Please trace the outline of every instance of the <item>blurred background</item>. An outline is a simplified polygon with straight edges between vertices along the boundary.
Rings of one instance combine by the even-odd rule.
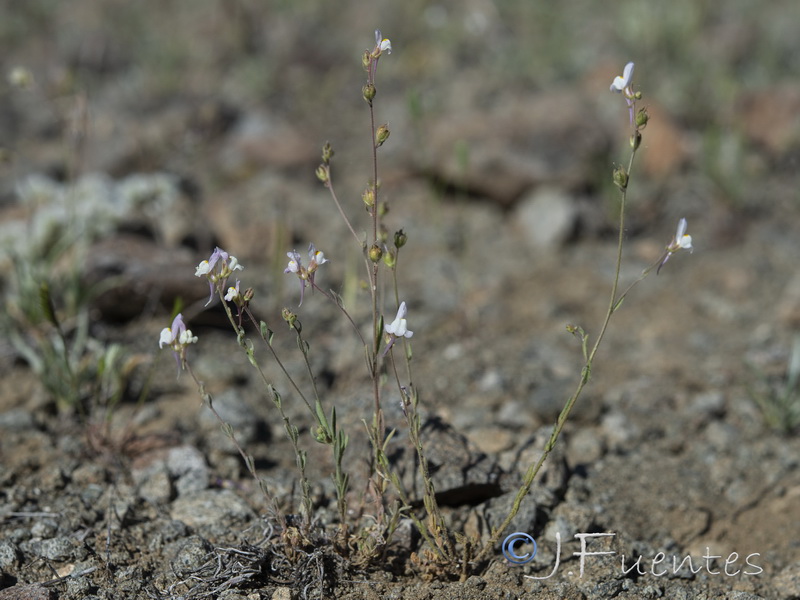
[[[78,353],[111,362],[109,341],[124,343],[146,364],[175,307],[183,307],[195,332],[211,337],[220,320],[203,312],[208,290],[193,269],[218,244],[245,263],[247,284],[256,287],[255,308],[266,314],[297,303],[298,288],[283,275],[287,251],[314,243],[331,260],[317,281],[340,292],[350,307],[362,292],[360,252],[315,175],[323,142],[333,143],[335,187],[353,222],[363,223],[362,192],[371,175],[369,112],[362,96],[362,53],[374,47],[376,27],[393,45],[378,63],[376,119],[392,132],[380,154],[381,199],[389,202],[388,227],[409,233],[400,276],[414,336],[417,374],[426,406],[509,467],[519,442],[553,421],[580,373],[580,345],[563,331],[567,322],[582,325],[593,336],[604,314],[616,251],[618,193],[611,182],[612,167],[628,162],[630,132],[625,101],[608,87],[628,61],[635,61],[634,86],[651,116],[630,184],[623,285],[660,257],[681,216],[687,218],[696,251],[679,255],[635,291],[615,318],[589,389],[568,430],[567,460],[603,508],[596,525],[663,547],[698,550],[706,543],[763,552],[776,572],[796,560],[798,528],[796,432],[800,426],[800,281],[797,225],[800,214],[800,4],[793,0],[538,2],[519,0],[370,1],[248,0],[5,0],[0,6],[0,257],[3,299],[3,402],[26,407],[39,383],[11,369],[27,363],[61,404],[113,396],[91,368],[65,392],[63,372],[50,368],[61,343],[41,305],[40,280],[50,280],[56,309],[70,339],[98,339]],[[361,427],[363,356],[318,297],[302,305],[320,340],[318,357],[330,392],[343,401],[342,421]],[[150,399],[170,425],[197,413],[196,392],[176,389],[171,361]],[[214,387],[256,397],[244,357],[226,356],[197,365]],[[197,349],[198,362],[216,349],[212,343]],[[231,345],[229,331],[212,339]]]

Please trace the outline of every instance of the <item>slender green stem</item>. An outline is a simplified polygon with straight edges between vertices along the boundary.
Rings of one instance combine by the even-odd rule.
[[[373,262],[370,269],[370,289],[372,304],[373,328],[373,350],[371,358],[371,370],[373,382],[373,392],[375,405],[374,409],[376,417],[381,410],[380,388],[377,367],[377,362],[380,349],[379,324],[380,315],[378,303],[378,270],[379,266],[377,262]],[[370,209],[372,229],[372,244],[378,244],[378,214],[379,210],[378,189],[378,170],[376,132],[374,110],[371,100],[369,105],[371,136],[373,181],[372,185],[374,202]],[[380,437],[382,440],[384,431],[380,431]]]
[[[331,169],[330,165],[326,165],[327,173],[327,179],[324,186],[328,189],[335,204],[341,216],[344,220],[348,228],[358,244],[362,249],[368,278],[371,278],[371,267],[369,259],[367,255],[367,244],[359,237],[343,209],[333,186]]]
[[[327,179],[324,186],[328,189],[335,204],[340,214],[351,233],[359,244],[363,247],[363,242],[356,232],[343,209],[333,186],[331,171],[330,166],[326,165],[327,175]]]
[[[399,286],[397,276],[400,253],[400,249],[398,248],[395,258],[395,262],[392,271],[394,293],[396,306],[400,306]],[[408,339],[403,338],[403,346],[407,377],[410,383],[413,381],[412,375],[411,362],[410,343]]]
[[[615,271],[610,296],[609,305],[599,333],[581,371],[581,376],[575,391],[565,404],[556,421],[540,458],[528,468],[513,503],[512,508],[505,520],[494,530],[488,542],[476,556],[474,561],[480,561],[497,543],[500,536],[507,528],[520,509],[521,503],[528,493],[537,474],[553,449],[576,402],[590,378],[593,361],[604,338],[611,319],[622,298],[629,292],[631,288],[648,274],[652,268],[646,270],[641,277],[618,297],[618,292],[622,258],[623,245],[625,234],[625,212],[627,193],[627,185],[621,189],[619,213],[619,230]],[[636,152],[635,146],[631,152],[627,172],[630,177]]]
[[[328,292],[316,285],[315,283],[311,282],[313,288],[321,293],[329,300],[337,306],[350,323],[357,336],[363,345],[368,346],[360,330],[349,313],[344,307],[339,296]]]
[[[417,409],[418,399],[416,390],[402,385],[398,372],[392,348],[389,353],[392,370],[401,396],[409,433],[409,439],[416,453],[419,465],[419,470],[423,483],[423,504],[428,517],[427,533],[433,536],[433,544],[429,538],[429,546],[439,554],[441,558],[451,563],[455,560],[456,552],[436,499],[435,487],[431,478],[430,472],[420,436],[421,420]]]
[[[289,373],[270,342],[270,341],[260,334],[260,336],[269,350],[277,364],[292,387],[298,394],[306,405],[311,414],[315,416],[315,412],[307,398]],[[230,309],[221,292],[220,293],[221,301],[228,316],[230,322],[239,337],[243,337],[244,331],[236,322]],[[256,320],[249,307],[245,307],[244,310],[258,332],[261,332],[260,323]],[[270,384],[269,380],[261,368],[257,363],[253,363],[263,381],[267,384]]]
[[[219,414],[213,404],[213,398],[211,394],[207,392],[203,382],[199,380],[191,368],[189,364],[184,361],[182,366],[188,371],[198,388],[198,391],[206,404],[222,427],[244,461],[249,472],[257,483],[268,506],[270,506],[280,523],[282,528],[286,531],[287,525],[285,516],[279,507],[274,497],[271,493],[265,480],[261,479],[257,474],[252,456],[246,453],[238,441],[232,428]]]

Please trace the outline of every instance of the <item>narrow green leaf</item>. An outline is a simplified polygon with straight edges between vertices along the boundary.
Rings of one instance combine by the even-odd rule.
[[[379,349],[381,345],[384,329],[384,320],[383,315],[380,315],[378,321],[378,326],[375,333],[374,348]]]
[[[318,399],[315,404],[315,410],[318,422],[320,425],[327,432],[331,431],[326,417],[321,404]]]

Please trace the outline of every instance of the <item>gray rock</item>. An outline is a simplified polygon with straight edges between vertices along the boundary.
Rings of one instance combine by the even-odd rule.
[[[423,424],[420,435],[438,500],[443,505],[472,504],[500,494],[499,480],[501,473],[496,461],[478,450],[473,443],[439,418],[430,418]],[[412,498],[421,502],[424,487],[414,459],[402,461],[404,467],[403,482]],[[410,456],[407,446],[402,455]]]
[[[17,545],[12,542],[5,540],[0,541],[0,570],[8,570],[17,565],[21,557],[20,551]]]
[[[172,496],[173,487],[168,470],[163,464],[159,464],[154,468],[148,469],[147,473],[140,484],[138,490],[139,495],[144,499],[149,502],[157,505],[168,502]]]
[[[91,579],[84,577],[80,577],[76,578],[68,578],[66,582],[67,593],[70,597],[87,599],[90,598],[89,593],[95,586],[92,583]]]
[[[523,197],[515,208],[513,221],[526,242],[534,249],[556,251],[570,239],[576,230],[579,212],[577,205],[571,196],[560,189],[549,187],[535,190]]]
[[[36,521],[31,528],[31,533],[33,537],[40,538],[51,538],[55,536],[58,530],[58,524],[54,519],[44,518]]]
[[[618,411],[612,411],[602,417],[601,426],[601,434],[602,438],[611,449],[624,449],[633,441],[639,438],[640,432],[638,428],[625,413]]]
[[[29,584],[27,585],[16,585],[0,591],[0,600],[52,600],[57,597],[55,590],[50,589],[38,584]]]
[[[187,576],[193,572],[198,570],[208,562],[213,549],[210,543],[205,539],[197,535],[193,536],[175,543],[167,549],[167,555],[172,554],[173,558],[169,559],[170,564],[177,575],[181,577]]]
[[[57,537],[43,540],[31,544],[31,551],[41,557],[49,560],[58,561],[66,561],[72,557],[75,547],[71,539],[65,536]]]
[[[482,522],[481,528],[485,542],[492,530],[500,525],[511,512],[516,493],[508,493],[498,498],[492,498],[481,506]],[[511,522],[504,535],[519,532],[533,535],[542,505],[529,494],[523,501],[518,512]]]
[[[220,161],[222,169],[231,177],[237,178],[267,166],[282,168],[311,165],[319,154],[319,148],[292,125],[278,116],[261,111],[251,111],[244,114],[236,123],[220,151]]]
[[[213,406],[221,419],[233,428],[234,433],[239,444],[246,448],[256,442],[260,431],[265,431],[266,427],[262,420],[256,417],[253,410],[239,391],[230,388],[214,397]],[[200,414],[201,425],[215,440],[211,446],[228,448],[230,453],[239,453],[228,437],[222,430],[219,421],[212,411],[205,408]]]
[[[776,575],[772,581],[772,589],[781,600],[790,600],[800,597],[800,563],[796,562],[786,567]]]
[[[225,527],[241,525],[252,519],[255,515],[246,502],[230,490],[224,489],[220,490],[204,490],[194,494],[180,497],[171,504],[171,514],[172,518],[183,522],[191,527],[218,526]]]
[[[431,147],[427,155],[432,158],[433,166],[419,165],[435,178],[470,193],[483,195],[503,206],[514,205],[527,190],[539,185],[555,184],[574,189],[585,183],[596,170],[594,166],[598,158],[606,153],[611,142],[602,128],[600,119],[592,118],[592,107],[577,94],[554,90],[528,98],[522,104],[514,97],[496,98],[489,110],[473,106],[438,116],[427,132]]]
[[[198,302],[201,306],[208,294],[208,284],[193,275],[199,261],[196,255],[184,249],[165,248],[142,236],[118,233],[113,239],[100,240],[91,247],[84,266],[84,280],[89,285],[99,284],[113,277],[116,285],[98,295],[93,303],[105,319],[124,320],[138,316],[147,307],[157,303],[170,310],[178,298],[187,303]]]
[[[207,489],[210,478],[210,472],[204,456],[198,449],[192,446],[183,446],[170,449],[167,458],[166,465],[171,475],[176,479],[175,486],[179,495],[185,495]]]
[[[17,432],[37,428],[30,410],[23,408],[17,408],[0,413],[0,429],[6,429]]]

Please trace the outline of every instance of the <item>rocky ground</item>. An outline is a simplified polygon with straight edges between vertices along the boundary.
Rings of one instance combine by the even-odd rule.
[[[0,94],[0,232],[4,306],[0,360],[0,599],[59,598],[391,598],[413,600],[432,598],[800,598],[800,391],[791,373],[800,372],[797,161],[800,139],[795,4],[702,6],[686,1],[663,8],[636,2],[621,2],[609,15],[582,1],[562,2],[558,11],[522,3],[458,2],[359,5],[208,0],[147,5],[86,0],[64,4],[39,0],[0,8],[0,66],[9,77]],[[379,155],[382,198],[390,203],[387,226],[409,234],[398,271],[413,338],[414,383],[421,392],[424,435],[446,517],[455,528],[479,538],[507,512],[522,473],[541,453],[554,420],[581,377],[581,347],[565,326],[581,325],[594,340],[606,310],[615,261],[617,197],[610,170],[627,159],[627,109],[607,87],[628,59],[637,61],[635,82],[652,117],[632,175],[621,281],[626,286],[661,255],[681,216],[687,218],[695,246],[635,287],[613,319],[590,381],[551,457],[510,530],[533,535],[539,550],[530,564],[512,566],[498,549],[463,579],[411,557],[425,549],[405,521],[381,563],[357,566],[332,550],[321,531],[336,518],[330,454],[310,439],[308,413],[260,347],[266,374],[281,391],[307,450],[319,533],[290,560],[257,486],[185,372],[177,380],[174,358],[157,348],[159,333],[179,306],[199,340],[189,351],[190,364],[283,508],[298,511],[295,459],[281,421],[216,305],[206,308],[207,286],[193,272],[218,244],[240,259],[242,285],[254,287],[253,310],[276,329],[275,343],[294,375],[305,369],[279,315],[285,305],[298,313],[326,404],[350,435],[351,507],[361,505],[367,447],[362,420],[371,416],[362,349],[334,306],[310,291],[298,309],[299,285],[284,273],[286,252],[313,243],[329,257],[316,282],[341,294],[359,324],[368,320],[358,247],[314,173],[324,141],[333,143],[335,188],[357,228],[366,228],[360,195],[372,171],[360,54],[371,45],[376,24],[392,39],[393,53],[380,58],[375,112],[392,133]],[[402,471],[412,464],[399,401],[386,386],[386,419],[397,431],[391,457]],[[69,368],[47,349],[63,347],[56,321],[71,350]],[[48,281],[55,319],[42,310],[41,281]]]

